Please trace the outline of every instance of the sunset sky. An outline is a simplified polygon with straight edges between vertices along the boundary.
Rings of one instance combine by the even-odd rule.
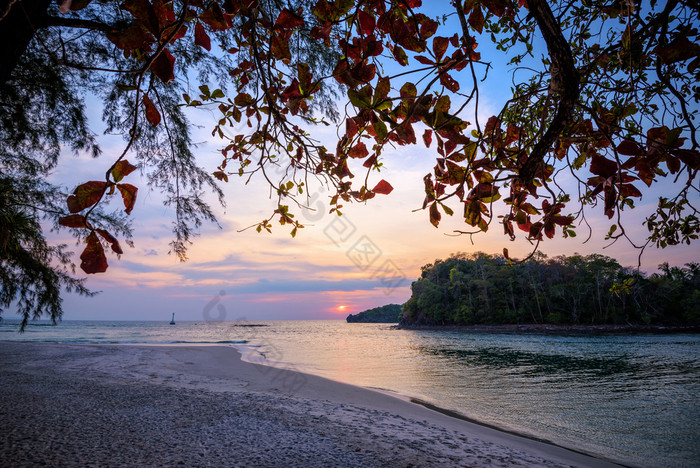
[[[216,209],[222,229],[206,225],[189,252],[189,262],[182,263],[168,253],[173,213],[162,205],[160,195],[150,190],[135,172],[127,181],[139,187],[139,196],[133,214],[135,248],[126,248],[120,260],[109,254],[110,267],[105,274],[91,275],[86,285],[103,293],[90,299],[67,294],[64,301],[64,319],[109,319],[169,320],[172,311],[178,320],[340,319],[371,307],[404,302],[410,297],[410,284],[420,275],[420,267],[455,252],[500,253],[505,246],[513,257],[526,255],[532,248],[522,235],[516,242],[509,242],[496,221],[489,232],[472,237],[448,235],[455,229],[469,228],[460,218],[458,206],[452,219],[444,215],[439,230],[430,225],[426,211],[412,212],[423,205],[423,176],[433,170],[436,152],[421,145],[385,150],[383,172],[372,177],[375,183],[384,177],[395,189],[389,196],[379,196],[365,204],[346,205],[343,217],[328,214],[328,191],[316,185],[309,205],[318,209],[302,214],[303,228],[293,240],[287,227],[275,225],[271,234],[240,230],[269,216],[275,205],[259,178],[246,187],[236,175],[224,187],[228,207]],[[587,227],[579,227],[577,238],[548,240],[539,247],[546,255],[602,253],[616,258],[624,266],[636,266],[638,252],[622,241],[603,250],[610,223],[600,207],[587,213],[594,232],[587,244]],[[102,138],[104,155],[96,161],[85,155],[66,155],[52,178],[70,190],[83,181],[99,179],[124,147],[120,137]],[[195,130],[195,141],[201,142],[197,151],[201,166],[213,171],[220,162],[216,151],[220,144],[210,134],[215,119],[202,109],[191,116],[203,127]],[[495,57],[496,68],[482,87],[482,116],[486,118],[501,105],[510,84],[508,69]],[[687,247],[671,247],[661,251],[649,248],[642,259],[642,269],[652,273],[662,261],[680,265],[690,261],[700,261],[698,245]],[[623,213],[633,237],[641,244],[647,231],[641,224],[641,214],[649,213],[657,204],[657,194],[645,193],[634,213]],[[313,129],[313,136],[335,149],[335,127]],[[99,127],[100,106],[94,102],[95,129]],[[73,242],[63,231],[56,239]]]

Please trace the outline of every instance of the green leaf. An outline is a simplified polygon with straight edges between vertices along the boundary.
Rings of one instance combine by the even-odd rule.
[[[375,131],[377,137],[377,141],[381,142],[382,141],[386,138],[388,134],[388,130],[386,125],[380,120],[379,120],[373,124],[373,127]]]

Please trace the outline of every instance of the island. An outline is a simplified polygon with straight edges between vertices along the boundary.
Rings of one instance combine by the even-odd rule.
[[[366,310],[355,315],[351,314],[346,319],[348,323],[398,323],[402,310],[402,306],[397,304],[391,304]]]
[[[399,328],[466,327],[495,331],[512,330],[516,332],[562,330],[577,332],[696,332],[700,326],[700,264],[691,261],[682,267],[661,263],[659,272],[647,275],[632,268],[624,268],[613,258],[597,254],[548,257],[538,251],[525,262],[512,262],[503,256],[479,253],[456,254],[423,267],[421,277],[412,284],[412,295],[404,305]]]

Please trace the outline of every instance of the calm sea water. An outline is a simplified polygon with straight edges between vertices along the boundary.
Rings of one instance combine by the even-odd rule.
[[[39,323],[29,326],[23,335],[17,334],[17,325],[6,322],[0,326],[0,340],[82,343],[176,343],[199,342],[244,344],[258,356],[262,353],[276,365],[294,369],[357,385],[386,389],[425,400],[483,422],[540,438],[627,464],[653,467],[700,466],[700,335],[651,335],[598,337],[488,334],[397,330],[382,324],[349,324],[339,321],[289,321],[257,322],[265,327],[246,327],[230,322],[181,322],[173,326],[163,322],[92,322],[66,321],[57,326]]]

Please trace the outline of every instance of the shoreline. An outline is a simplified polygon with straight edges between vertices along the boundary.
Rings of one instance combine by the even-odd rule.
[[[433,331],[443,331],[464,333],[523,334],[566,335],[597,336],[605,336],[651,334],[657,335],[668,334],[693,334],[700,333],[700,326],[668,326],[646,325],[563,325],[541,324],[525,324],[519,325],[515,324],[497,325],[414,325],[396,324],[395,328],[400,330]]]
[[[25,466],[41,465],[41,457],[55,465],[83,465],[94,463],[124,466],[135,463],[145,466],[184,463],[191,466],[214,466],[234,455],[241,466],[510,466],[514,465],[621,467],[613,462],[487,426],[414,399],[409,401],[376,390],[358,387],[287,369],[242,361],[240,350],[230,346],[152,345],[90,345],[0,342],[0,421],[7,430],[0,438],[0,458],[26,461]],[[68,433],[70,450],[64,454],[36,451],[36,440],[60,446]],[[122,447],[127,456],[112,446],[121,443],[121,436],[131,441]],[[196,441],[198,454],[186,449]],[[90,429],[102,435],[97,442]]]
[[[561,443],[516,430],[478,420],[451,409],[443,407],[425,400],[407,394],[384,388],[355,386],[355,387],[372,391],[412,404],[421,406],[434,412],[442,414],[455,419],[503,433],[556,447],[582,455],[595,458],[609,462],[622,467],[631,468],[633,465],[627,465],[619,461],[614,460],[601,455],[579,449],[573,448]],[[233,346],[241,355],[241,359],[245,362],[257,365],[275,368],[277,364],[270,361],[266,361],[264,354],[260,360],[261,354],[254,349],[243,344]]]

